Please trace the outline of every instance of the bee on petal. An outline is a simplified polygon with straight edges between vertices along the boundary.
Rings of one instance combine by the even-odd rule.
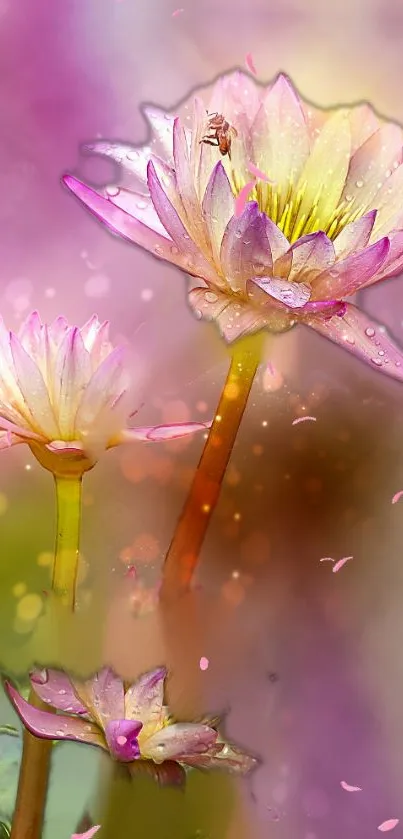
[[[231,161],[231,152],[232,140],[237,137],[237,131],[226,119],[222,114],[214,113],[208,114],[209,120],[206,127],[206,133],[199,142],[218,147],[222,156],[228,155]]]

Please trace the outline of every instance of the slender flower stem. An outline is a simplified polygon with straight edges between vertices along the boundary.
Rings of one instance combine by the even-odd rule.
[[[75,592],[78,566],[81,513],[82,476],[66,476],[55,475],[57,507],[57,526],[52,588],[55,594],[65,606],[74,611],[75,605]],[[11,832],[11,839],[37,839],[41,836],[46,803],[46,796],[50,771],[52,742],[47,740],[36,738],[25,729],[23,739],[23,750],[16,801]],[[37,707],[48,712],[52,709],[40,700],[32,689],[28,701]]]
[[[258,335],[241,340],[234,348],[230,367],[217,409],[216,414],[180,518],[164,563],[162,584],[160,593],[162,601],[168,602],[185,593],[189,588],[198,560],[200,550],[211,518],[218,500],[222,483],[261,357],[262,337]]]
[[[52,742],[48,740],[38,739],[25,729],[23,737],[23,752],[17,792],[16,802],[11,830],[10,839],[37,839],[41,836],[46,802],[46,795],[50,769]],[[36,707],[48,711],[52,710],[42,702],[32,689],[29,698],[29,702]]]
[[[75,611],[75,593],[78,569],[81,514],[82,476],[66,477],[55,474],[55,480],[57,504],[57,527],[56,544],[53,574],[52,588],[58,598],[68,607]]]

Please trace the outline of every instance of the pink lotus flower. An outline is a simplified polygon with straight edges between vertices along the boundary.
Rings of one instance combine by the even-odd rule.
[[[28,317],[17,335],[7,330],[0,320],[0,448],[27,442],[44,465],[54,463],[55,459],[87,464],[86,469],[92,465],[102,450],[133,440],[146,440],[157,441],[182,436],[206,428],[206,424],[192,423],[130,428],[126,427],[127,417],[133,413],[131,402],[131,379],[125,359],[125,347],[112,347],[108,337],[109,323],[102,323],[94,316],[81,328],[70,326],[62,316],[49,325],[43,324],[36,311]]]
[[[381,121],[367,104],[323,112],[302,101],[289,80],[282,74],[266,89],[239,71],[218,79],[207,102],[196,97],[193,110],[185,104],[183,120],[153,108],[144,109],[153,131],[152,144],[139,149],[101,141],[87,148],[110,157],[121,165],[122,185],[96,191],[69,174],[63,181],[88,208],[114,232],[178,267],[198,280],[188,299],[197,316],[215,321],[227,342],[262,329],[280,333],[301,322],[393,377],[403,379],[403,352],[358,308],[344,300],[360,290],[403,271],[403,196],[402,131],[398,125]],[[214,133],[222,115],[225,135]]]
[[[164,702],[165,668],[160,667],[142,676],[125,690],[122,680],[106,667],[87,682],[82,682],[69,678],[64,672],[50,669],[33,672],[30,677],[32,686],[38,696],[60,713],[55,714],[40,710],[29,704],[7,680],[4,685],[12,703],[26,728],[38,738],[64,740],[73,740],[98,746],[108,751],[114,760],[129,764],[140,761],[153,770],[160,781],[183,778],[183,767],[221,768],[243,774],[249,771],[255,764],[255,760],[224,741],[213,726],[213,721],[206,720],[199,723],[178,723],[173,721]]]

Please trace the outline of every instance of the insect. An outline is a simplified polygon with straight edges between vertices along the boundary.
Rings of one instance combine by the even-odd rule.
[[[228,155],[231,161],[231,149],[232,141],[237,135],[237,131],[226,119],[222,114],[216,113],[208,114],[209,120],[206,127],[206,133],[199,142],[204,143],[214,146],[218,146],[220,152],[222,156]]]

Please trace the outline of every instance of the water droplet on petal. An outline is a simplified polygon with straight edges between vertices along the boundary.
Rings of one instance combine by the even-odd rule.
[[[371,360],[376,366],[381,367],[383,364],[382,360],[378,358],[372,358]]]
[[[195,311],[194,309],[194,313],[197,319],[202,319],[202,311],[200,309],[196,309]]]
[[[375,331],[373,328],[369,327],[365,329],[365,332],[366,336],[371,338],[374,337],[375,333]]]
[[[356,181],[356,186],[357,188],[361,188],[364,184],[364,181],[360,179]]]
[[[204,296],[205,296],[205,300],[209,303],[213,303],[217,302],[218,298],[217,294],[216,294],[213,292],[207,291]]]
[[[118,196],[120,192],[120,188],[118,186],[114,185],[110,185],[105,188],[106,194],[110,197],[114,197]]]

